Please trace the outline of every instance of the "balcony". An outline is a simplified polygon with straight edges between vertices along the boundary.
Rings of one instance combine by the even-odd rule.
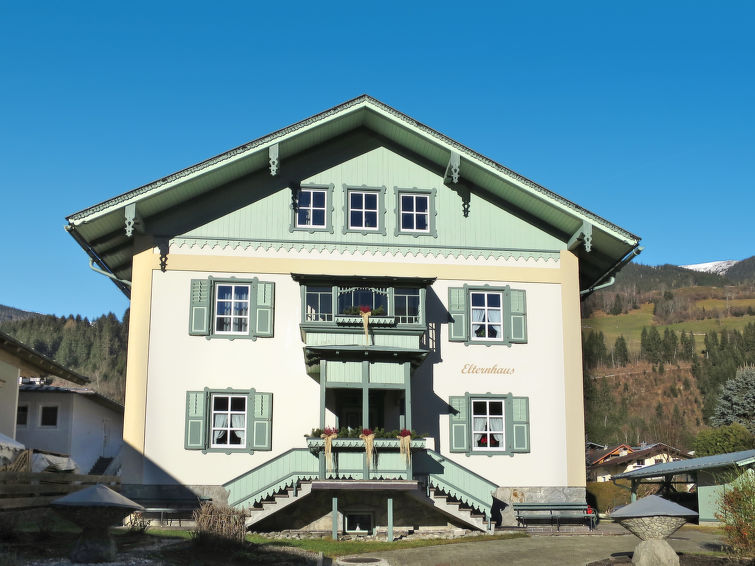
[[[319,479],[346,480],[412,480],[412,457],[408,462],[405,455],[400,453],[400,440],[391,438],[376,438],[373,442],[373,456],[371,466],[367,468],[367,458],[364,440],[357,438],[336,438],[331,441],[332,459],[332,470],[328,472],[325,451],[325,440],[321,438],[307,437],[307,446],[309,451],[319,458]],[[427,449],[426,438],[410,440],[411,453]]]

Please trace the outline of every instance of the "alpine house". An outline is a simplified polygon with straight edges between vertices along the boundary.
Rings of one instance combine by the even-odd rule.
[[[122,468],[123,486],[129,496],[159,498],[183,492],[249,510],[248,527],[255,530],[297,529],[355,533],[455,526],[485,530],[494,522],[512,523],[511,502],[585,502],[585,473],[580,314],[580,297],[610,283],[615,272],[640,251],[638,237],[365,94],[305,120],[69,216],[67,230],[89,255],[91,267],[107,275],[131,299]]]

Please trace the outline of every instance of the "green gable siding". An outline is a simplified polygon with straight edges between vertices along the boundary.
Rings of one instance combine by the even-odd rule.
[[[368,144],[366,152],[299,181],[303,184],[333,185],[332,202],[327,207],[333,209],[332,217],[334,232],[290,232],[292,194],[286,183],[291,179],[286,174],[286,161],[282,159],[280,175],[273,179],[256,174],[247,180],[249,194],[260,194],[259,199],[181,235],[188,238],[207,239],[281,241],[299,240],[347,245],[352,244],[390,245],[403,244],[421,248],[425,246],[437,247],[500,248],[555,251],[564,248],[564,242],[521,219],[490,200],[472,192],[470,199],[470,212],[466,219],[462,213],[462,200],[458,193],[443,184],[442,173],[432,171],[385,147]],[[369,187],[386,187],[385,204],[385,234],[342,233],[346,220],[344,210],[344,186],[365,185]],[[436,190],[434,203],[437,238],[416,238],[409,234],[396,234],[397,220],[395,190],[411,188]],[[255,189],[260,183],[264,183],[264,189]]]

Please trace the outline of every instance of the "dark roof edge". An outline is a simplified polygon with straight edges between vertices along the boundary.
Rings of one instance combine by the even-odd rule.
[[[66,393],[80,395],[85,398],[89,398],[94,402],[112,409],[118,412],[123,413],[125,409],[123,405],[91,389],[80,389],[56,386],[26,384],[19,386],[19,391],[34,393]]]
[[[43,375],[52,375],[80,385],[84,385],[90,383],[90,379],[75,372],[61,365],[45,355],[40,353],[18,340],[0,331],[0,349],[3,349],[23,360],[28,364],[34,367]]]

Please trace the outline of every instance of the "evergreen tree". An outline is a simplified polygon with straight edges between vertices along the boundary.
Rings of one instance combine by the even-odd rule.
[[[746,427],[751,433],[755,435],[755,367],[750,366],[738,370],[735,377],[725,382],[711,418],[711,424],[718,426],[739,423]]]
[[[629,363],[629,354],[627,345],[624,336],[620,335],[616,340],[614,346],[614,362],[618,365],[624,367]]]

